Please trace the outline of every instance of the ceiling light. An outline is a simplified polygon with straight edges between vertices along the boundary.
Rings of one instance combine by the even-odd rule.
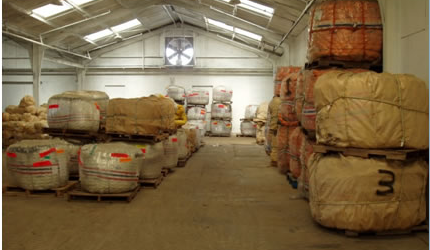
[[[133,19],[133,20],[117,25],[112,27],[111,29],[115,32],[120,32],[124,30],[129,29],[138,26],[142,25],[141,24],[141,22],[136,19]]]
[[[234,28],[234,31],[239,34],[249,37],[256,40],[260,41],[262,40],[262,36],[260,35],[255,34],[245,30],[243,30],[239,28]]]
[[[238,6],[242,7],[255,12],[268,16],[273,16],[274,10],[273,8],[248,0],[241,0],[241,2]]]
[[[109,29],[104,29],[106,30],[99,31],[91,34],[84,37],[84,39],[92,41],[95,41],[102,38],[113,34],[113,32]]]
[[[233,26],[228,25],[222,22],[218,21],[208,18],[207,19],[209,24],[225,29],[231,31],[233,31]]]

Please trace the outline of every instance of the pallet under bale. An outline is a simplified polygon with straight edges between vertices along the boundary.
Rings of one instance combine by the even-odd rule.
[[[424,223],[423,224],[415,226],[411,228],[403,230],[392,230],[376,232],[359,232],[347,230],[340,230],[340,232],[345,234],[345,236],[350,237],[371,236],[390,236],[403,235],[407,235],[412,234],[418,232],[428,232],[428,225]]]
[[[23,195],[27,197],[38,197],[42,196],[53,195],[56,197],[63,197],[67,192],[75,187],[78,183],[78,181],[69,181],[68,184],[62,187],[57,188],[53,188],[46,190],[30,190],[21,188],[16,186],[8,185],[4,185],[3,188],[3,195],[8,196],[21,196]]]
[[[174,131],[167,131],[160,134],[154,135],[136,135],[130,134],[112,133],[108,133],[108,141],[116,141],[135,142],[150,142],[148,143],[159,142],[168,139],[169,137],[173,132]]]
[[[319,58],[310,63],[306,63],[305,65],[305,69],[321,69],[336,68],[345,69],[356,68],[367,69],[380,73],[382,72],[382,63],[379,61],[372,62],[358,61],[345,61],[335,60],[331,58]]]
[[[144,188],[147,187],[151,187],[155,189],[161,184],[164,178],[164,176],[162,173],[160,176],[156,178],[140,179],[139,181],[140,185]]]
[[[141,186],[139,184],[135,189],[129,192],[113,194],[103,194],[89,193],[83,190],[82,190],[80,186],[78,186],[73,190],[69,191],[67,194],[67,199],[68,201],[77,200],[94,200],[98,202],[103,202],[101,201],[110,202],[119,202],[124,201],[128,203],[132,201],[140,190]]]

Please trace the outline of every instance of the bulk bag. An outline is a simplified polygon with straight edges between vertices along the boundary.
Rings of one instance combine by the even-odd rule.
[[[177,166],[179,155],[178,139],[176,135],[170,135],[169,138],[163,141],[164,151],[164,161],[163,168],[171,169]]]
[[[201,107],[189,107],[187,113],[187,119],[190,120],[205,120],[206,113],[206,109]]]
[[[81,92],[70,92],[51,96],[48,101],[48,124],[50,128],[69,129],[91,131],[98,131],[100,123],[100,107],[93,99],[89,93]]]
[[[172,85],[167,88],[167,93],[166,97],[169,97],[176,101],[178,101],[182,102],[185,100],[186,96],[185,90],[183,87]]]
[[[178,159],[182,160],[187,158],[189,154],[189,152],[187,140],[187,135],[184,129],[179,129],[177,130],[178,146]]]
[[[268,102],[262,102],[258,107],[256,111],[256,116],[253,120],[253,121],[258,122],[265,122],[267,121],[267,117],[269,104]]]
[[[158,142],[153,144],[134,144],[138,149],[142,151],[143,155],[143,159],[141,162],[139,170],[139,178],[143,180],[146,179],[154,179],[160,177],[163,166],[163,160],[165,157],[164,147],[162,142]]]
[[[190,104],[194,104],[207,105],[209,102],[209,92],[205,90],[195,89],[191,89],[191,90],[187,92],[187,103]]]
[[[250,120],[254,120],[252,119],[256,118],[257,112],[257,108],[258,110],[259,105],[247,105],[245,109],[245,119]]]
[[[245,136],[250,136],[255,137],[256,135],[256,129],[257,125],[253,122],[251,121],[247,121],[245,120],[241,122],[240,131],[241,129],[241,134]]]
[[[311,213],[314,220],[326,227],[362,232],[370,231],[401,230],[408,229],[424,221],[426,217],[426,184],[428,176],[428,165],[422,160],[397,161],[380,158],[369,158],[369,159],[338,154],[326,155],[316,154],[310,160],[309,198]]]
[[[57,140],[58,139],[52,140],[23,140],[8,147],[6,151],[6,158],[7,168],[16,185],[24,189],[31,190],[46,190],[65,186],[68,182],[69,175],[68,164],[69,156],[66,151],[65,146],[66,142]]]
[[[81,188],[85,191],[92,193],[121,193],[133,190],[137,187],[138,183],[140,167],[142,165],[143,157],[142,151],[138,148],[136,146],[120,142],[115,143],[95,144],[88,144],[81,147],[78,158],[80,167],[79,172]]]
[[[104,126],[106,122],[107,109],[109,101],[109,97],[106,93],[101,91],[87,90],[82,90],[78,91],[67,91],[63,93],[70,94],[88,94],[97,105],[99,107],[100,115],[100,124]]]
[[[358,73],[333,71],[320,76],[315,85],[314,91],[317,114],[317,143],[342,147],[373,148],[405,148],[428,149],[428,128],[429,124],[428,109],[428,91],[424,82],[412,75],[404,74],[377,73],[371,72]]]
[[[232,125],[230,121],[218,120],[214,120],[214,118],[211,122],[211,133],[215,135],[224,136],[225,136],[229,137],[231,133],[232,129]]]
[[[222,102],[231,102],[233,92],[231,89],[231,88],[221,85],[213,88],[213,101]]]
[[[187,125],[188,123],[191,127],[192,128],[197,129],[199,133],[199,138],[205,137],[204,136],[206,132],[206,126],[205,121],[201,120],[188,120]]]
[[[220,103],[213,103],[211,106],[211,119],[231,119],[232,117],[232,111],[231,106],[230,104]]]
[[[132,134],[145,135],[157,135],[164,132],[175,129],[175,104],[170,98],[152,96],[148,97],[136,98],[129,99],[119,98],[109,100],[107,120],[106,121],[106,132],[109,133]]]

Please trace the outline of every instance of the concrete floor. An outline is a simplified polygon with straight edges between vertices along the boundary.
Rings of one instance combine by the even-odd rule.
[[[419,233],[402,236],[370,236],[355,238],[348,238],[338,232],[321,227],[312,221],[307,201],[288,199],[296,193],[287,183],[284,177],[273,168],[268,167],[269,160],[261,146],[257,146],[252,138],[205,138],[206,145],[190,159],[185,168],[178,169],[164,180],[158,189],[143,189],[130,204],[122,203],[69,202],[61,198],[47,197],[26,198],[22,197],[3,197],[3,249],[10,250],[88,250],[164,249],[173,250],[199,250],[212,249],[245,250],[262,249],[266,250],[297,249],[358,249],[367,250],[428,249],[428,233]]]

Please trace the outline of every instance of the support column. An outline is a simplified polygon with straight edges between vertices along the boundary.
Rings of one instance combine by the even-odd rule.
[[[41,67],[45,49],[43,47],[36,44],[33,44],[33,45],[30,52],[31,63],[33,76],[33,97],[36,103],[36,107],[40,105],[40,89],[41,71]]]
[[[77,71],[77,90],[83,90],[85,85],[85,81],[87,69],[85,68],[78,68]]]

